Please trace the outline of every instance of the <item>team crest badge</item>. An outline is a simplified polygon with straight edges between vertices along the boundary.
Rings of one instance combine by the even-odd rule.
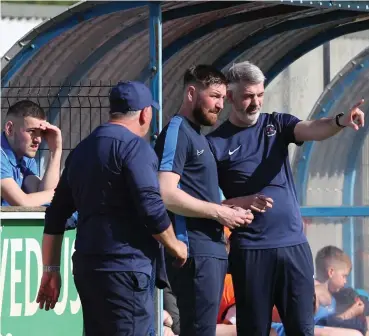
[[[268,124],[265,128],[266,135],[269,137],[274,136],[276,133],[276,127],[274,125],[270,124]]]

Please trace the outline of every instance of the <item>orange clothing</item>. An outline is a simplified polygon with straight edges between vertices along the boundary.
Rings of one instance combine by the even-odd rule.
[[[226,312],[231,306],[235,304],[235,298],[233,286],[232,278],[230,274],[226,274],[225,280],[224,283],[224,288],[220,305],[219,310],[217,321],[218,324],[224,323],[224,316]]]
[[[281,322],[281,320],[277,309],[276,306],[273,306],[272,315],[272,322]]]
[[[224,228],[224,232],[227,239],[229,239],[229,238],[231,234],[231,232],[229,228],[225,227]]]

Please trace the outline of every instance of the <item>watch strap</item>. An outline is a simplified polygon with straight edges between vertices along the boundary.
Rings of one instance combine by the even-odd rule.
[[[345,114],[343,113],[338,113],[340,114],[336,115],[335,120],[337,126],[341,128],[345,128],[346,126],[340,124],[339,120],[340,118],[341,117]]]
[[[51,266],[45,265],[47,266],[43,266],[43,272],[49,273],[50,272],[60,272],[60,266]]]

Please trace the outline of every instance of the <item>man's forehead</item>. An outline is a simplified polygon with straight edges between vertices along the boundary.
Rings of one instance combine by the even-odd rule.
[[[252,85],[240,82],[240,90],[244,93],[259,94],[264,92],[264,83],[261,83]]]
[[[40,126],[45,120],[40,119],[32,117],[24,117],[23,120],[23,126],[26,128],[39,128]]]
[[[214,84],[210,85],[207,89],[209,91],[210,91],[223,94],[225,95],[227,88],[225,84]]]

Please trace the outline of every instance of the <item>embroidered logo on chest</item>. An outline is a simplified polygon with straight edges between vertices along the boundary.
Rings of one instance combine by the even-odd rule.
[[[233,150],[229,150],[228,154],[231,155],[232,155],[237,151],[240,149],[241,145],[239,146],[235,149]]]
[[[274,136],[276,133],[276,127],[274,125],[270,124],[268,124],[265,128],[265,132],[268,137]]]

